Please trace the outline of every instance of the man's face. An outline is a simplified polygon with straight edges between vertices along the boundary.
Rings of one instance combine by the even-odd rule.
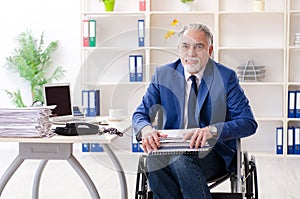
[[[181,61],[184,67],[190,74],[194,74],[199,72],[199,71],[205,67],[213,50],[213,46],[208,46],[207,39],[204,32],[203,31],[195,30],[188,30],[183,33],[183,34],[180,42],[178,48]]]

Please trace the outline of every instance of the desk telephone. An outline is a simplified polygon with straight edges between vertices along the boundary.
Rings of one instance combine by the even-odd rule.
[[[117,135],[121,137],[123,136],[123,133],[118,130],[119,129],[113,128],[107,128],[101,127],[103,128],[99,129],[99,126],[94,124],[83,122],[69,122],[71,123],[66,123],[66,126],[64,127],[56,127],[55,132],[56,134],[60,135],[69,136],[88,135],[94,135],[96,134],[101,135],[105,133],[113,134]]]
[[[71,123],[66,123],[66,126],[64,127],[56,127],[55,132],[56,133],[59,135],[71,136],[86,135],[93,135],[98,134],[99,130],[99,127],[100,126],[89,123],[81,122],[69,122]]]

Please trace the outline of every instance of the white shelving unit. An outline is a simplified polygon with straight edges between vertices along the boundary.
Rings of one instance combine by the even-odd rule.
[[[300,46],[294,46],[295,32],[300,32],[300,0],[265,0],[265,11],[258,12],[253,10],[253,0],[194,0],[193,11],[187,11],[184,5],[178,0],[146,0],[146,11],[139,11],[139,2],[135,0],[117,0],[114,12],[105,12],[103,4],[95,0],[82,0],[82,19],[97,19],[97,47],[82,47],[82,88],[87,89],[99,88],[101,92],[101,115],[108,115],[108,108],[122,108],[127,112],[129,117],[139,103],[155,68],[163,64],[173,61],[177,58],[177,36],[172,37],[165,41],[164,36],[169,29],[180,30],[170,26],[173,19],[177,19],[183,25],[194,22],[204,23],[211,29],[214,35],[214,59],[219,62],[235,70],[238,66],[246,64],[248,60],[252,60],[258,65],[266,66],[266,77],[259,82],[240,82],[249,99],[259,126],[257,133],[251,137],[243,139],[243,148],[249,151],[276,154],[276,127],[283,126],[285,130],[285,139],[284,156],[287,152],[286,130],[289,125],[300,124],[300,120],[287,118],[287,91],[291,89],[300,89],[300,70],[298,66],[300,62]],[[128,56],[132,54],[142,54],[144,58],[144,82],[129,82]],[[140,18],[145,20],[145,47],[138,47],[138,37],[137,22]]]

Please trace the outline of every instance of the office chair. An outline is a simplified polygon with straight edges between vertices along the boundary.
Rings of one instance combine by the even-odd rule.
[[[238,142],[237,157],[236,155],[237,171],[235,172],[227,173],[224,175],[217,178],[208,180],[208,185],[214,199],[258,199],[257,170],[253,154],[249,160],[248,152],[241,152],[241,142],[239,138]],[[146,155],[141,153],[139,160],[137,172],[135,199],[153,199],[153,195],[148,185],[147,176],[148,174],[146,166]],[[213,192],[212,189],[229,179],[230,180],[231,188],[230,186],[231,191],[227,193],[221,192]]]

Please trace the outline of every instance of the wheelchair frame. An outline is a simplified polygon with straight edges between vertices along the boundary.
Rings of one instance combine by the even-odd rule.
[[[238,142],[237,155],[237,172],[229,173],[214,180],[209,182],[209,188],[211,191],[213,199],[224,199],[228,198],[233,199],[258,199],[258,191],[257,174],[257,170],[255,161],[255,157],[252,155],[250,159],[247,152],[241,152],[241,142],[239,138]],[[153,199],[153,195],[149,187],[147,177],[148,173],[146,167],[146,155],[142,154],[139,159],[136,182],[135,199]],[[230,179],[231,185],[231,192],[225,193],[216,192],[216,193],[211,190],[228,179]]]

